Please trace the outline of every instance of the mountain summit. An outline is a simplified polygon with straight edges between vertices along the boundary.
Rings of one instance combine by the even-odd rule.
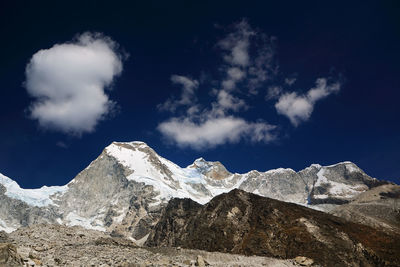
[[[183,168],[157,154],[153,149],[143,142],[114,142],[105,148],[101,154],[65,186],[45,187],[38,189],[21,189],[16,182],[0,174],[0,230],[12,231],[20,227],[40,223],[56,223],[70,226],[79,225],[88,228],[109,232],[115,235],[129,237],[140,243],[145,241],[151,228],[156,224],[161,215],[161,211],[171,198],[189,198],[201,204],[205,204],[214,197],[236,188],[262,196],[295,203],[313,208],[327,211],[348,202],[361,193],[386,182],[371,178],[353,163],[344,162],[328,166],[314,164],[298,172],[283,168],[261,172],[254,170],[243,174],[231,173],[219,162],[212,162],[199,158],[190,165]]]

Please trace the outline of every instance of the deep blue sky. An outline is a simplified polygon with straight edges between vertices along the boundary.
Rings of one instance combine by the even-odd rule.
[[[246,172],[253,169],[263,171],[274,168],[287,167],[299,170],[315,163],[326,165],[348,160],[352,161],[373,177],[400,182],[400,4],[396,1],[304,1],[199,1],[163,1],[132,4],[110,1],[85,1],[85,3],[29,1],[1,1],[0,6],[1,61],[0,67],[0,173],[16,180],[21,186],[30,188],[45,185],[61,185],[66,183],[100,154],[104,147],[114,141],[144,140],[161,155],[181,166],[188,165],[201,156],[208,160],[220,160],[231,172]],[[164,102],[172,95],[179,96],[179,88],[171,83],[170,78],[174,73],[198,78],[203,73],[215,77],[221,58],[215,44],[225,36],[229,26],[244,19],[254,28],[276,38],[275,58],[279,63],[279,76],[296,76],[297,80],[290,90],[302,94],[312,87],[316,78],[332,75],[341,80],[341,90],[316,103],[311,118],[295,128],[286,117],[277,114],[273,105],[264,100],[268,88],[259,88],[259,96],[248,100],[252,108],[236,115],[252,121],[262,119],[280,127],[277,140],[271,143],[242,141],[199,150],[179,147],[166,140],[157,130],[157,125],[171,116],[157,110],[157,105]],[[112,117],[100,122],[93,133],[85,133],[80,137],[40,128],[36,120],[30,119],[28,109],[32,101],[24,86],[26,65],[37,51],[70,41],[74,35],[88,31],[100,32],[116,41],[131,56],[124,61],[122,74],[114,80],[113,90],[107,92],[112,100],[117,102],[119,111]],[[210,97],[200,85],[200,99],[206,103]]]

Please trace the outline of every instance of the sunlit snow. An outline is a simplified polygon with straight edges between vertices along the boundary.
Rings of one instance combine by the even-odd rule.
[[[1,174],[0,175],[0,182],[6,189],[5,193],[8,197],[16,199],[23,201],[32,206],[36,206],[40,207],[47,206],[54,203],[50,197],[51,196],[57,193],[63,194],[67,190],[68,186],[53,186],[49,187],[45,186],[37,189],[22,189],[16,182],[9,178]]]

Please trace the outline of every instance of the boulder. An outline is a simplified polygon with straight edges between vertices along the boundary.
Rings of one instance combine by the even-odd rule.
[[[13,244],[7,243],[1,243],[0,246],[0,267],[6,267],[20,266],[23,264],[23,260],[21,256],[17,253],[17,249]]]

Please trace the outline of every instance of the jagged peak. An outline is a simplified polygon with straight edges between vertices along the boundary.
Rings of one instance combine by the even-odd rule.
[[[324,167],[333,167],[341,165],[352,165],[357,166],[356,164],[350,161],[341,161],[343,162],[339,162],[334,164],[323,166]]]
[[[200,158],[195,159],[193,163],[194,164],[204,164],[209,162],[202,157],[198,157]]]
[[[220,166],[225,168],[223,164],[219,161],[208,161],[203,158],[203,157],[199,157],[201,158],[197,158],[191,165],[187,166],[192,168],[196,167],[200,167],[199,168],[205,167]]]
[[[131,151],[128,153],[131,153],[135,151],[139,151],[140,153],[144,153],[150,156],[159,156],[153,149],[144,142],[140,141],[124,142],[118,142],[114,141],[108,146],[102,152],[117,158],[125,157],[128,152],[126,151]]]
[[[340,166],[344,166],[348,172],[362,172],[363,174],[363,170],[360,168],[354,163],[350,161],[345,161],[334,164],[320,167],[323,168],[334,168]]]
[[[127,147],[149,147],[145,142],[139,141],[123,142],[122,142],[115,141],[111,143],[108,147],[113,145]]]
[[[316,163],[312,164],[307,168],[317,168],[318,169],[322,167],[322,165],[318,164],[314,164]]]

